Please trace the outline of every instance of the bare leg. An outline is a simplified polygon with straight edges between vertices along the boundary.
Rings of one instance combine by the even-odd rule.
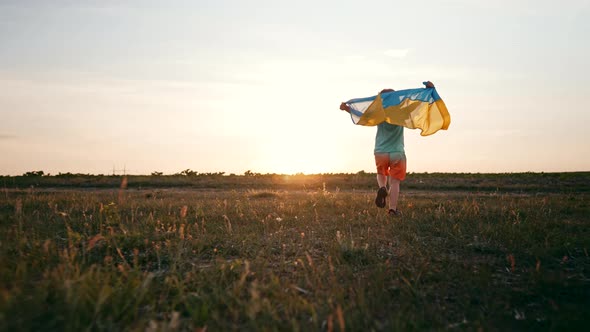
[[[387,181],[387,175],[377,174],[377,180],[379,187],[379,188],[384,187],[386,187]]]
[[[387,204],[386,198],[388,194],[386,187],[387,181],[387,176],[385,175],[378,174],[377,177],[377,181],[379,186],[379,190],[377,191],[377,195],[375,200],[375,204],[380,208],[384,208]]]
[[[389,194],[389,209],[396,210],[397,210],[397,207],[400,190],[400,180],[396,179],[390,177],[389,180],[390,189]]]

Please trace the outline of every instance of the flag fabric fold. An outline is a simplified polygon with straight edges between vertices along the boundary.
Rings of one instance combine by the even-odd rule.
[[[422,136],[432,135],[440,129],[447,130],[450,123],[450,116],[445,104],[438,94],[435,88],[418,88],[395,91],[382,92],[375,96],[352,99],[345,103],[350,107],[350,112],[353,123],[366,126],[375,126],[384,121],[388,123],[405,127],[411,129],[420,129]]]

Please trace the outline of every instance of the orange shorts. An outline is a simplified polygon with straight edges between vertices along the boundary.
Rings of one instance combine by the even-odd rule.
[[[406,156],[402,153],[375,153],[375,160],[377,168],[377,173],[391,177],[397,179],[401,181],[405,179],[406,175]]]

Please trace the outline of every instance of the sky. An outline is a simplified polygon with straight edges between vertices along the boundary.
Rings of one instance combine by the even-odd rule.
[[[374,95],[384,88],[405,89],[422,87],[421,81],[432,80],[450,112],[450,129],[423,138],[417,130],[405,130],[405,146],[409,172],[545,172],[590,171],[590,110],[584,98],[590,97],[590,0],[540,0],[338,1],[218,0],[212,1],[0,0],[0,175],[18,175],[31,171],[107,174],[113,173],[148,174],[157,171],[170,175],[188,168],[198,172],[323,173],[375,172],[373,150],[376,127],[354,126],[349,115],[338,108],[341,101]]]

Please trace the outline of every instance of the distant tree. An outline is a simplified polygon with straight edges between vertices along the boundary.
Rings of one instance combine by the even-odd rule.
[[[191,169],[187,169],[180,172],[180,175],[185,176],[194,176],[198,175],[198,172],[192,171]]]
[[[250,170],[246,170],[248,171],[244,172],[244,176],[249,177],[257,176],[261,176],[261,173],[253,172]]]
[[[23,176],[30,177],[40,177],[44,175],[44,171],[40,170],[42,171],[30,171],[23,174]]]
[[[163,172],[155,171],[151,173],[151,176],[162,176],[163,174]]]

